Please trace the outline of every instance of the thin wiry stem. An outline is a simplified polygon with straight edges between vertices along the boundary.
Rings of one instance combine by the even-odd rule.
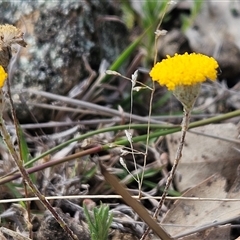
[[[148,147],[149,143],[150,135],[150,127],[151,121],[150,123],[151,118],[152,108],[153,98],[155,90],[155,85],[153,81],[152,85],[153,84],[152,88],[153,90],[151,91],[149,107],[149,113],[148,120],[149,118],[147,129],[147,130],[146,147],[144,157],[143,165],[143,169],[141,177],[141,181],[139,185],[139,197],[141,197],[142,193],[141,194],[142,183],[143,185],[144,174],[147,162]]]
[[[2,89],[0,91],[0,131],[2,136],[5,143],[8,148],[9,152],[18,168],[24,180],[32,191],[39,199],[44,206],[51,212],[56,220],[60,225],[69,235],[72,239],[76,240],[78,239],[77,237],[67,225],[64,221],[57,213],[53,208],[47,199],[40,192],[34,184],[25,168],[24,168],[22,159],[21,158],[17,153],[17,152],[12,143],[10,134],[9,133],[6,128],[3,117],[4,101],[4,97]],[[16,119],[14,119],[16,125]],[[12,103],[11,100],[10,103]],[[17,128],[16,131],[18,131]],[[13,104],[12,107],[13,109]]]
[[[141,197],[141,190],[143,182],[145,169],[146,167],[148,150],[149,146],[150,132],[151,116],[152,112],[152,107],[153,99],[155,91],[155,85],[153,81],[152,84],[152,90],[151,92],[149,105],[148,120],[147,135],[146,142],[146,146],[143,163],[143,169],[141,177],[141,181],[139,184],[139,197]],[[157,47],[158,37],[159,36],[155,35],[154,50],[155,48],[154,61],[154,65],[155,65],[157,61],[157,57],[158,49]],[[169,0],[163,11],[163,13],[157,26],[157,30],[159,29],[162,23],[164,17],[167,11],[169,3]]]
[[[173,166],[167,179],[166,185],[163,192],[162,197],[154,214],[153,217],[156,218],[160,211],[167,195],[168,191],[169,188],[173,180],[173,178],[180,160],[182,156],[182,152],[185,140],[186,133],[188,128],[190,116],[190,111],[184,109],[184,115],[182,125],[181,136],[178,148],[176,154]]]
[[[165,14],[166,14],[170,4],[170,0],[169,0],[166,5],[163,11],[163,13],[157,26],[156,30],[160,30],[159,29],[162,23],[165,16]],[[157,60],[158,49],[157,45],[159,36],[155,35],[154,50],[155,48],[154,59],[154,65],[156,64]]]
[[[17,139],[17,143],[19,147],[19,159],[21,162],[21,167],[24,168],[23,165],[23,155],[20,140],[20,136],[19,125],[17,119],[16,114],[13,107],[13,101],[11,97],[10,82],[10,78],[8,78],[6,82],[7,82],[7,91],[10,102],[11,109],[11,113],[14,120],[14,126],[16,133]],[[32,238],[33,232],[32,230],[33,226],[31,222],[30,206],[30,202],[26,202],[27,215],[28,221],[27,227],[28,227],[29,234],[29,238]],[[26,181],[23,182],[24,187],[25,197],[28,197],[28,189],[27,187],[28,185]],[[1,118],[3,123],[4,123],[4,121],[1,116]],[[21,48],[18,48],[18,53],[20,49]],[[2,109],[2,110],[4,109],[4,105]],[[2,114],[3,111],[0,113]],[[25,171],[27,172],[26,169]]]
[[[186,133],[189,125],[189,122],[191,110],[186,110],[184,107],[184,114],[182,123],[181,136],[178,148],[176,154],[173,166],[167,179],[167,180],[162,196],[161,200],[160,200],[157,208],[153,216],[153,218],[157,219],[157,215],[158,216],[166,198],[168,193],[168,190],[173,180],[177,167],[182,156],[182,152],[185,140]],[[144,240],[149,233],[150,232],[150,228],[147,228],[147,229],[141,239],[142,240]]]

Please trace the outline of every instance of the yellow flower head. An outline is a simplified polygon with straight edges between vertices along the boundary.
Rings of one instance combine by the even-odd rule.
[[[217,77],[217,73],[218,63],[213,57],[209,57],[205,55],[201,54],[192,53],[190,54],[186,53],[182,55],[176,54],[172,57],[167,55],[167,59],[165,59],[155,65],[150,72],[150,75],[153,80],[158,82],[160,85],[164,85],[170,90],[174,90],[178,86],[189,86],[201,83],[209,79],[214,81]]]
[[[2,88],[4,84],[7,77],[7,74],[2,66],[0,66],[0,88]]]

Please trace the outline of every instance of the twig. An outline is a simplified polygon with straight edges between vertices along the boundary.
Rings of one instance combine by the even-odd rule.
[[[25,168],[24,168],[22,159],[20,157],[14,147],[11,141],[11,137],[6,128],[3,117],[4,101],[3,103],[4,99],[3,91],[1,88],[0,93],[0,100],[1,98],[0,107],[1,111],[0,112],[0,131],[2,135],[4,141],[8,148],[9,152],[18,168],[20,173],[21,173],[23,179],[27,184],[35,195],[38,197],[41,202],[53,215],[56,220],[60,225],[69,235],[72,239],[77,240],[77,237],[67,225],[64,221],[57,213],[53,208],[49,202],[45,197],[45,196],[41,194],[30,178],[28,173]],[[15,114],[13,114],[14,122],[17,126],[17,122]],[[10,99],[10,103],[13,111],[13,103],[11,98],[9,95]],[[18,136],[18,129],[16,129],[17,133]]]

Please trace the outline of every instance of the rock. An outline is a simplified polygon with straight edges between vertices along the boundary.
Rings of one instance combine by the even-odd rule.
[[[76,85],[89,75],[87,71],[82,57],[85,56],[92,69],[97,71],[102,60],[106,59],[109,63],[113,62],[125,47],[127,43],[127,31],[125,26],[118,18],[120,12],[117,4],[109,0],[79,1],[71,0],[69,1],[39,1],[21,2],[17,1],[5,2],[0,3],[2,11],[1,20],[4,23],[8,22],[22,29],[25,33],[24,38],[28,45],[26,49],[22,49],[16,53],[16,57],[9,69],[13,91],[28,88],[45,91],[61,95],[65,95]],[[14,101],[22,100],[22,103],[16,104],[17,114],[20,122],[31,122],[31,113],[36,117],[38,121],[44,121],[48,120],[50,114],[47,110],[29,105],[28,102],[33,103],[45,103],[50,102],[43,98],[23,93],[13,94]]]

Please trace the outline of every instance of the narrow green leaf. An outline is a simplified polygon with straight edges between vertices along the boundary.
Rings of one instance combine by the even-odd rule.
[[[147,29],[143,34],[139,36],[136,40],[127,47],[120,55],[112,64],[109,68],[109,70],[115,71],[119,69],[122,65],[131,55],[135,50],[140,43],[143,38],[147,33],[149,29]],[[102,83],[107,82],[111,76],[110,75],[106,75],[102,80]]]
[[[17,128],[19,136],[20,150],[21,159],[23,160],[25,166],[26,165],[27,165],[31,158],[31,157],[28,146],[26,141],[22,130],[19,124],[18,125],[18,130]],[[35,174],[30,174],[30,177],[33,183],[36,183],[36,179]],[[32,167],[33,164],[31,163],[27,166]]]
[[[5,184],[9,190],[9,192],[11,192],[14,197],[15,195],[15,198],[20,198],[24,197],[22,195],[18,190],[14,184],[10,182],[11,183],[7,183]],[[26,206],[24,202],[22,201],[18,202],[22,205],[21,206],[25,208]]]

